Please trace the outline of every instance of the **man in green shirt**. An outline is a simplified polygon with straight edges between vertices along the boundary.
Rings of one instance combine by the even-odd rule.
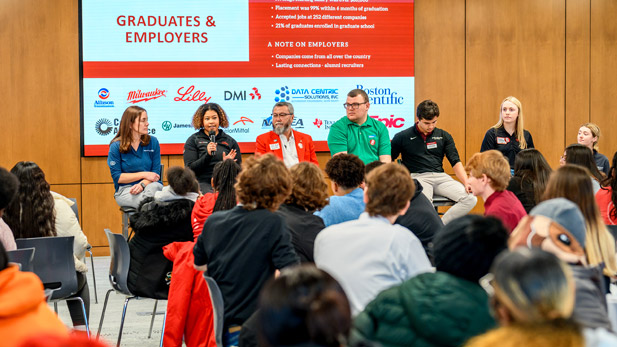
[[[368,110],[370,106],[368,95],[362,89],[354,89],[348,93],[346,102],[344,106],[346,110],[346,117],[342,118],[332,125],[328,137],[328,144],[331,154],[335,155],[339,153],[347,153],[356,155],[366,164],[379,160],[385,163],[391,162],[391,151],[389,135],[388,131],[385,125],[381,122],[368,116]]]

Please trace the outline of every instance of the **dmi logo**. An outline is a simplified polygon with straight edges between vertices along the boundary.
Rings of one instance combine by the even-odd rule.
[[[239,100],[246,101],[247,99],[247,91],[242,90],[244,91],[224,91],[224,100],[228,101],[229,100]],[[249,91],[248,95],[249,95],[251,100],[259,100],[261,99],[261,95],[256,87],[254,87]]]

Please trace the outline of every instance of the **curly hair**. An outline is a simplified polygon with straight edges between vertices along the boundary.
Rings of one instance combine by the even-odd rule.
[[[44,173],[36,163],[24,161],[18,163],[10,170],[18,179],[20,184],[16,198],[9,204],[3,218],[13,232],[15,238],[23,238],[56,236],[55,223],[54,200],[53,196],[51,195],[49,183],[46,181]]]
[[[477,153],[472,156],[467,163],[466,168],[470,175],[476,178],[480,178],[483,174],[490,178],[489,185],[496,191],[501,191],[505,190],[511,177],[509,164],[502,153],[497,150],[488,150],[488,151]]]
[[[129,106],[124,112],[121,119],[120,124],[119,130],[115,137],[112,139],[111,143],[116,141],[120,141],[120,149],[119,149],[121,153],[128,153],[130,149],[132,138],[132,132],[133,134],[132,126],[136,119],[140,119],[143,112],[148,113],[145,109],[139,106]],[[146,134],[147,135],[141,135],[141,143],[145,146],[149,144],[150,140],[150,136]]]
[[[4,168],[0,167],[0,211],[7,207],[13,199],[18,191],[19,183],[18,179],[14,175]],[[1,218],[1,212],[0,215]]]
[[[293,180],[293,186],[291,194],[284,203],[290,204],[294,204],[299,206],[310,212],[321,209],[328,204],[328,187],[321,169],[314,164],[309,162],[300,162],[290,168],[291,175]]]
[[[325,171],[328,176],[328,178],[344,189],[353,189],[361,185],[364,180],[364,163],[356,155],[350,154],[342,154],[344,153],[333,156],[326,164]]]
[[[194,114],[192,120],[192,124],[195,129],[198,130],[203,128],[203,119],[206,112],[211,110],[216,112],[218,116],[219,120],[219,127],[223,128],[227,128],[229,126],[229,122],[226,113],[221,106],[215,103],[205,103],[198,107],[198,108]]]
[[[235,186],[239,174],[242,168],[232,159],[227,159],[218,163],[214,166],[212,180],[213,189],[219,194],[213,208],[213,212],[224,210],[228,210],[232,208],[237,204]]]
[[[374,169],[367,175],[366,182],[366,189],[365,193],[367,197],[366,210],[370,216],[382,216],[387,217],[397,215],[411,200],[415,192],[416,188],[408,170],[404,166],[394,163],[388,163],[380,166]]]
[[[194,173],[191,169],[187,167],[174,166],[169,168],[167,173],[167,177],[169,184],[175,193],[179,195],[185,195],[191,192],[199,192],[199,187]]]
[[[291,192],[292,186],[292,180],[289,172],[282,161],[277,158],[272,154],[266,154],[258,157],[252,156],[242,163],[243,167],[235,187],[238,200],[242,203],[244,208],[248,210],[253,210],[259,208],[264,208],[274,212],[282,204]]]

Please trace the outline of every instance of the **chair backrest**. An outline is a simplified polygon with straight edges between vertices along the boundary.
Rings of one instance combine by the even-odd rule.
[[[122,234],[114,234],[108,229],[104,229],[108,239],[110,250],[111,261],[110,265],[109,276],[110,283],[113,289],[125,295],[132,295],[128,288],[127,281],[130,263],[130,252],[127,241]]]
[[[21,271],[28,272],[33,272],[33,265],[32,263],[35,251],[35,248],[25,248],[23,249],[18,249],[10,251],[7,251],[8,258],[9,262],[18,263]]]
[[[617,225],[607,225],[606,224],[607,228],[615,240],[617,240]]]
[[[70,199],[73,203],[73,205],[71,207],[76,217],[78,222],[79,222],[79,216],[77,202],[76,198],[68,198],[69,201]]]
[[[223,347],[223,336],[224,314],[224,303],[221,291],[215,280],[204,273],[204,278],[207,284],[209,290],[214,316],[214,326],[215,336],[217,347]]]
[[[31,248],[35,248],[35,251],[32,264],[34,273],[41,279],[45,288],[54,289],[50,300],[54,301],[71,296],[77,292],[78,286],[74,260],[73,249],[74,236],[67,236],[63,237],[41,237],[35,238],[17,239],[16,242],[18,249]]]

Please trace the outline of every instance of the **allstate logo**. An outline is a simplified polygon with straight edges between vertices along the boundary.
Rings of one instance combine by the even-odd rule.
[[[108,89],[104,88],[102,88],[98,91],[98,95],[100,99],[107,99],[109,97],[109,93]]]
[[[162,128],[164,131],[168,131],[172,129],[172,123],[169,121],[164,121],[162,124]]]
[[[274,97],[275,102],[285,101],[289,101],[290,99],[289,94],[290,94],[288,86],[284,86],[276,90],[275,93],[276,94],[275,99]]]
[[[105,118],[100,118],[95,124],[95,131],[101,136],[105,136],[111,133],[113,129],[111,121]]]

